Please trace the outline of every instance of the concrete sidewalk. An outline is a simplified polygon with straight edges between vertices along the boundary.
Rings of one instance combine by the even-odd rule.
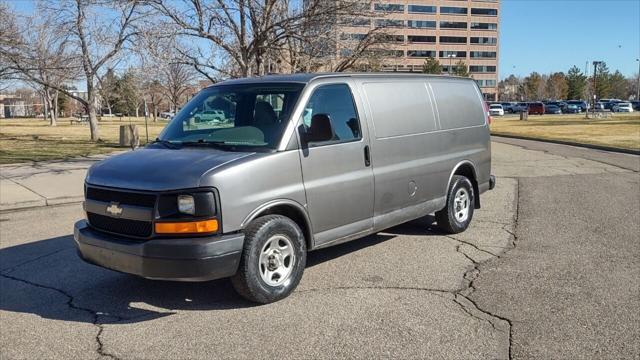
[[[67,203],[80,202],[83,198],[83,185],[86,172],[91,165],[109,156],[108,154],[87,157],[46,162],[38,162],[4,165],[0,166],[0,211],[4,211],[25,208],[53,205]]]

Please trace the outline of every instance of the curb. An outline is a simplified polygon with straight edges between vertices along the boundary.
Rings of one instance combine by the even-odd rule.
[[[28,210],[40,208],[51,207],[62,205],[80,203],[85,199],[81,196],[74,197],[61,197],[50,199],[44,199],[31,201],[21,202],[10,204],[0,204],[0,213],[4,213],[21,210]]]
[[[627,154],[636,155],[640,155],[640,150],[635,150],[599,145],[581,143],[561,140],[545,139],[524,136],[503,134],[493,134],[492,132],[491,137],[499,137],[515,139],[526,140],[551,143],[585,148],[597,150]]]

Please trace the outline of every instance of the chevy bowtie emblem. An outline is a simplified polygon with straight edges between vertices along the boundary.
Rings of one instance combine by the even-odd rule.
[[[109,214],[113,216],[118,217],[122,214],[123,210],[124,209],[118,206],[120,205],[116,202],[111,202],[109,206],[107,206],[106,211]]]

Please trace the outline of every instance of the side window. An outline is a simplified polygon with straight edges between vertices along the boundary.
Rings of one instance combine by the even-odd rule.
[[[305,127],[309,127],[313,116],[319,114],[325,114],[329,116],[335,134],[334,138],[331,142],[339,141],[343,142],[348,141],[357,140],[361,138],[360,126],[352,95],[349,87],[345,84],[334,84],[330,85],[326,85],[316,88],[306,105],[302,117],[302,121]]]

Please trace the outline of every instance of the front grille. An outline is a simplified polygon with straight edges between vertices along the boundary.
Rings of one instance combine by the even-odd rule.
[[[104,189],[92,187],[87,187],[86,194],[86,198],[89,199],[106,202],[116,202],[120,204],[132,205],[136,206],[153,208],[155,207],[156,195],[150,194]]]
[[[87,218],[90,225],[96,229],[114,233],[142,238],[146,238],[152,235],[152,223],[149,221],[142,221],[118,218],[114,218],[92,213],[87,213]]]

